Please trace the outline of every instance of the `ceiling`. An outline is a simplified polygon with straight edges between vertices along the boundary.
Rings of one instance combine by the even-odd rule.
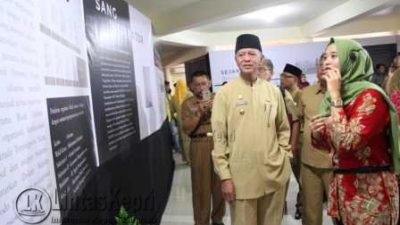
[[[136,0],[131,1],[127,1],[131,3],[138,9],[149,17],[152,18],[163,14],[167,14],[172,11],[176,10],[187,5],[189,5],[199,1],[200,0]]]
[[[400,0],[394,0],[255,0],[130,0],[126,0],[152,20],[155,33],[158,39],[165,47],[167,54],[175,55],[170,51],[181,54],[190,49],[197,48],[220,49],[232,49],[237,34],[246,33],[253,33],[259,36],[264,46],[312,41],[331,36],[358,35],[378,34],[383,35],[393,35],[400,34]]]
[[[205,32],[215,32],[226,31],[245,30],[251,29],[272,28],[289,27],[300,26],[318,16],[320,13],[344,3],[347,0],[332,0],[328,1],[304,0],[302,1],[293,1],[283,4],[281,4],[241,15],[229,18],[219,21],[201,26],[193,29],[194,31]],[[311,5],[314,7],[309,7]]]

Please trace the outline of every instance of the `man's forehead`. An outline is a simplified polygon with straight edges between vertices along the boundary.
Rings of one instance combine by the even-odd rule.
[[[193,81],[199,82],[208,81],[209,80],[207,75],[205,73],[204,75],[198,76],[193,77]]]
[[[293,74],[288,72],[283,72],[282,71],[281,76],[292,77],[297,77]]]
[[[237,51],[239,52],[236,53],[240,53],[253,52],[259,52],[259,50],[254,48],[243,48]]]

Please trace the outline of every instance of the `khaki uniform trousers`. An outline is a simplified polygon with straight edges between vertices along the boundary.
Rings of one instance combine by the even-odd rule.
[[[303,133],[299,133],[298,141],[296,149],[296,152],[291,160],[291,164],[292,170],[296,180],[299,185],[299,189],[301,190],[300,174],[301,174],[301,153],[303,142],[302,144],[303,137]]]
[[[231,203],[231,211],[232,225],[281,225],[283,217],[283,212],[285,196],[286,191],[284,187],[282,189],[272,193],[269,193],[257,199],[235,200]]]
[[[199,138],[191,138],[191,167],[192,189],[192,195],[195,225],[210,225],[210,213],[212,222],[217,223],[221,223],[225,214],[225,202],[222,196],[221,186],[221,182],[218,176],[214,171],[211,156],[211,152],[213,148],[213,140],[209,137],[203,137]],[[211,209],[211,202],[212,204],[212,212]]]
[[[303,215],[302,219],[303,225],[322,225],[322,220],[323,204],[324,193],[327,197],[329,193],[329,187],[331,180],[333,176],[333,170],[329,169],[317,168],[302,164],[301,171],[302,194],[303,200]]]
[[[191,139],[189,136],[182,131],[180,132],[181,136],[181,140],[182,156],[182,160],[188,163],[191,163],[190,151]]]

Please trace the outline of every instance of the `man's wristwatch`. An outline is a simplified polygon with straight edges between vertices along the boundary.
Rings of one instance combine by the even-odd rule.
[[[343,107],[343,103],[342,99],[338,98],[340,99],[335,99],[331,101],[331,105],[332,107],[339,108]]]

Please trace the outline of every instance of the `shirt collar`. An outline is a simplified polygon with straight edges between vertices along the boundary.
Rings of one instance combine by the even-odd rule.
[[[252,84],[252,85],[251,84],[250,82],[246,80],[239,74],[240,79],[245,85],[250,86],[251,86],[257,85],[261,80],[260,78],[256,77],[256,79]]]
[[[289,89],[288,88],[289,93],[293,96],[296,95],[297,92],[301,90],[300,89],[299,87],[295,87],[295,88],[291,90]]]

